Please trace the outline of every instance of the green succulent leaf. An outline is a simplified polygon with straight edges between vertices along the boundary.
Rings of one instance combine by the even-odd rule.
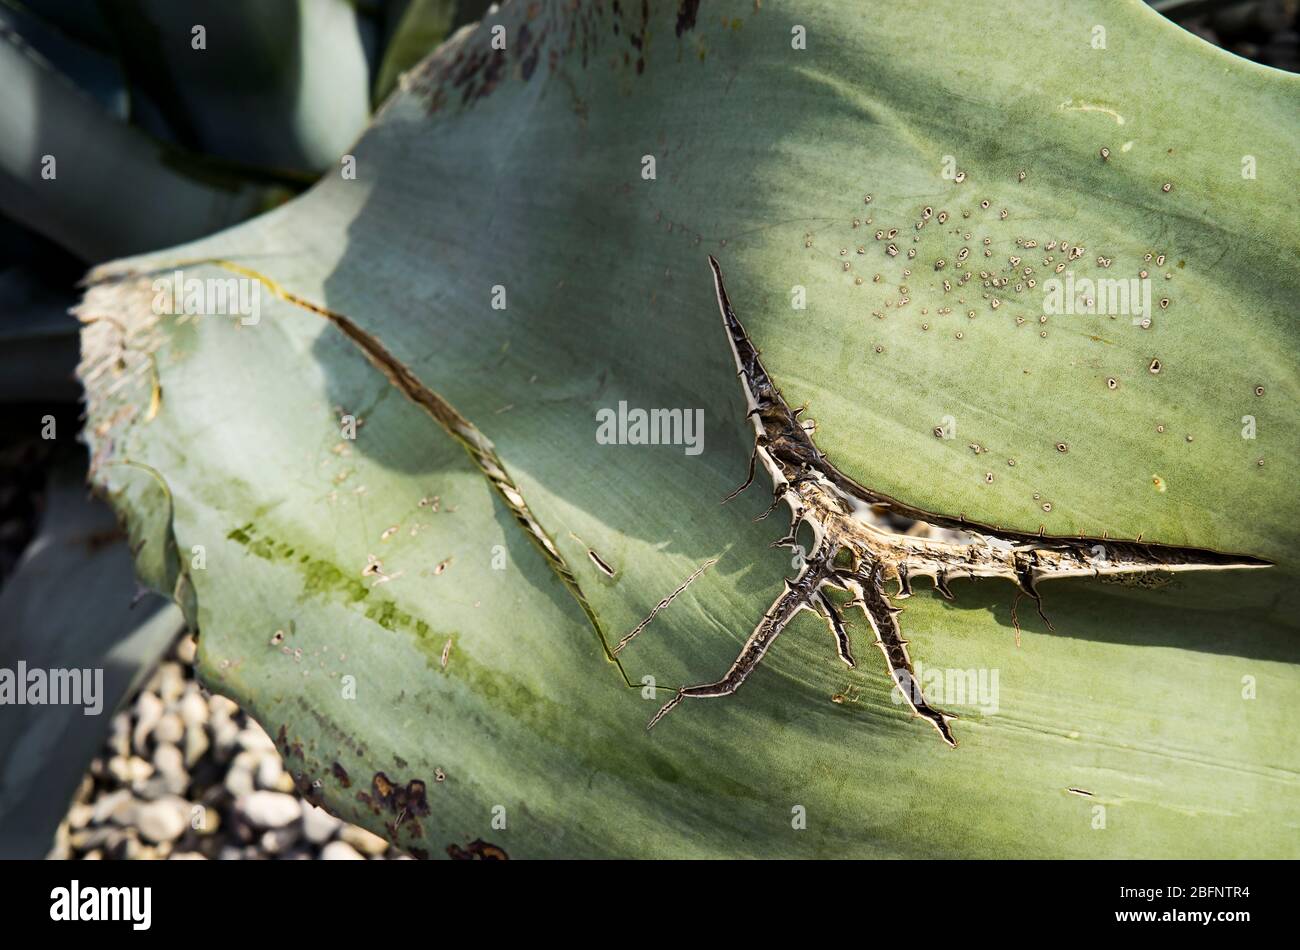
[[[255,185],[227,172],[195,168],[195,163],[172,148],[113,118],[94,100],[53,67],[18,34],[0,24],[0,83],[9,97],[0,115],[0,211],[87,261],[95,262],[197,237],[241,221],[282,197],[282,190]]]
[[[128,81],[158,102],[168,125],[186,148],[224,159],[280,171],[316,174],[334,167],[369,118],[369,65],[358,10],[349,0],[294,0],[269,4],[253,0],[201,0],[183,5],[157,0],[102,0]]]
[[[509,3],[418,66],[356,146],[357,180],[329,179],[295,202],[209,240],[99,269],[80,313],[95,478],[147,543],[146,577],[191,605],[206,682],[245,705],[277,739],[305,792],[419,854],[999,856],[1293,855],[1298,760],[1287,719],[1300,701],[1296,631],[1296,342],[1296,79],[1236,60],[1133,3],[1008,4],[1001,16],[1015,49],[999,50],[961,2],[865,9],[823,2],[788,10],[682,2],[579,10]],[[863,614],[846,612],[857,667],[845,668],[824,620],[802,611],[735,696],[685,704],[647,734],[646,721],[681,686],[718,680],[800,567],[782,550],[766,477],[724,506],[718,502],[744,479],[755,436],[708,267],[711,254],[769,377],[844,478],[943,521],[1047,539],[1123,540],[1265,559],[1273,568],[1056,580],[1041,586],[1050,631],[1005,580],[951,578],[951,603],[920,585],[899,620],[927,695],[958,719],[956,752],[915,721],[890,682]],[[1151,312],[1049,313],[1049,280],[1147,279]],[[261,288],[256,308],[171,316],[155,302],[158,278]],[[603,438],[609,411],[682,409],[676,445]]]
[[[73,403],[80,398],[80,387],[74,375],[79,353],[79,323],[70,313],[78,298],[75,286],[84,265],[49,242],[7,220],[0,220],[0,400],[8,403],[52,400]]]
[[[447,37],[455,20],[458,6],[456,0],[412,0],[400,16],[386,47],[375,84],[374,101],[381,102],[396,88],[401,73],[415,65],[433,50]]]

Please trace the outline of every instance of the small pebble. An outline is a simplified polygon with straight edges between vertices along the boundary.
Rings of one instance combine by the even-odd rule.
[[[158,774],[162,779],[167,793],[173,795],[182,795],[188,787],[190,779],[185,769],[182,753],[175,745],[161,744],[154,750],[153,763]]]
[[[340,839],[364,854],[373,856],[382,855],[388,848],[388,841],[358,826],[346,825],[339,832]]]
[[[156,743],[180,744],[184,734],[184,723],[178,714],[170,712],[162,716],[153,730],[153,737]]]
[[[184,751],[184,760],[186,767],[192,769],[210,749],[210,743],[206,731],[201,725],[187,727],[185,736]]]
[[[290,825],[284,827],[265,831],[259,839],[258,843],[260,848],[269,854],[278,855],[287,850],[300,839],[300,830],[296,827]]]
[[[202,726],[209,720],[209,707],[200,694],[196,684],[190,683],[177,706],[177,710],[183,722],[188,726]]]
[[[197,643],[195,639],[192,635],[187,634],[181,638],[176,647],[176,657],[179,662],[188,666],[192,666],[196,659],[197,653]]]
[[[261,756],[257,764],[256,771],[256,784],[260,789],[278,790],[279,781],[284,772],[279,756],[273,753]]]
[[[304,837],[312,843],[323,844],[331,839],[342,823],[339,819],[330,814],[323,809],[304,801],[302,805],[302,828]]]
[[[158,842],[171,842],[180,837],[188,826],[183,799],[179,807],[173,799],[168,798],[146,803],[140,808],[137,820],[137,825],[141,835],[149,841]]]
[[[246,750],[260,752],[276,752],[275,746],[273,741],[260,726],[250,720],[243,730],[239,733],[238,740],[240,747]]]
[[[301,810],[297,800],[290,795],[269,791],[255,791],[240,797],[235,806],[237,813],[251,824],[260,828],[281,828],[300,818]]]
[[[236,798],[241,798],[254,792],[255,786],[253,775],[248,767],[232,766],[224,777],[223,784],[230,795]]]
[[[118,789],[105,794],[93,803],[92,823],[97,824],[102,824],[111,820],[117,820],[116,813],[119,808],[124,809],[134,807],[134,801],[128,789]]]
[[[361,854],[345,841],[335,840],[325,845],[321,853],[321,858],[325,860],[365,860]]]
[[[153,765],[136,755],[129,758],[119,756],[110,760],[108,764],[108,773],[120,784],[134,787],[141,784],[153,774]]]
[[[142,692],[138,698],[135,708],[135,723],[132,734],[132,746],[136,753],[144,753],[147,738],[163,715],[164,707],[162,702],[157,695],[149,692]]]

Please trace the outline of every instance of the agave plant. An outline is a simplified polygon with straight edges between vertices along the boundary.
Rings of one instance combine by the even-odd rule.
[[[1297,78],[1217,50],[1139,3],[1001,4],[992,34],[966,3],[884,6],[681,2],[502,5],[415,65],[331,171],[302,196],[211,236],[96,266],[78,308],[91,481],[125,521],[141,580],[177,603],[199,636],[200,674],[273,734],[304,795],[420,856],[494,847],[515,856],[1169,856],[1292,855],[1297,762],[1286,719],[1300,702],[1296,632],[1295,353]]]

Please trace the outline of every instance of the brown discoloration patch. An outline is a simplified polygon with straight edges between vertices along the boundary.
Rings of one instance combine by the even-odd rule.
[[[547,27],[535,28],[525,21],[516,28],[505,23],[508,40],[506,50],[494,49],[489,44],[488,28],[499,24],[481,24],[478,28],[448,42],[442,54],[434,56],[411,77],[405,88],[422,98],[427,114],[432,115],[443,109],[447,102],[449,90],[460,90],[460,105],[468,106],[489,95],[506,79],[512,55],[518,62],[519,75],[527,82],[535,74],[546,36],[549,31]],[[538,16],[530,9],[529,20]]]
[[[88,552],[93,554],[120,541],[127,538],[126,532],[119,526],[90,533],[83,538],[83,542]]]
[[[486,842],[481,839],[476,839],[464,848],[454,843],[447,846],[446,850],[450,858],[454,860],[489,860],[500,861],[509,860],[508,854],[499,846]]]
[[[542,42],[545,32],[535,35],[526,22],[520,27],[515,46],[515,52],[521,58],[520,73],[524,81],[530,80],[534,73],[540,57]]]
[[[679,38],[683,33],[691,30],[695,27],[701,0],[682,0],[678,12],[676,27],[676,34]]]
[[[395,815],[411,817],[422,817],[431,814],[427,799],[427,785],[423,780],[412,779],[403,786],[390,780],[384,772],[377,772],[372,780],[372,785],[375,801]]]
[[[389,778],[382,770],[372,777],[371,792],[359,791],[355,799],[376,816],[385,816],[384,828],[390,840],[396,844],[403,831],[411,839],[422,839],[425,833],[420,818],[430,815],[426,783],[419,779],[412,779],[404,784]]]
[[[322,794],[324,784],[305,773],[299,772],[292,775],[295,788],[300,795],[313,806],[321,807],[323,803]]]
[[[424,831],[422,823],[418,818],[407,817],[403,820],[401,819],[393,825],[393,840],[397,840],[397,828],[404,828],[408,836],[414,839],[422,839],[424,836]]]
[[[436,53],[403,77],[403,90],[419,101],[430,116],[446,111],[450,103],[466,109],[505,85],[511,76],[526,82],[535,80],[543,63],[549,75],[561,74],[566,59],[576,70],[586,71],[601,62],[640,75],[650,66],[652,5],[646,0],[624,0],[608,5],[574,3],[528,6],[523,17],[510,24],[508,12],[504,17],[463,30],[447,40]],[[675,9],[675,32],[678,39],[696,28],[701,3],[697,0],[683,0]],[[489,30],[498,25],[506,27],[508,42],[505,50],[492,49]],[[624,48],[602,56],[602,48],[611,38]],[[673,15],[672,8],[656,13]]]
[[[349,788],[351,784],[350,776],[340,763],[336,762],[332,763],[331,770],[332,774],[338,781],[343,788]]]
[[[637,51],[636,70],[638,74],[643,73],[645,66],[644,52],[646,47],[649,25],[649,7],[648,0],[642,0],[640,7],[640,21],[636,28],[629,30],[628,39],[633,49]],[[623,62],[626,67],[632,64],[632,56],[625,51]],[[616,6],[615,11],[616,16],[620,12]]]
[[[417,819],[403,813],[398,815],[396,820],[389,822],[385,822],[385,828],[391,841],[396,843],[403,829],[409,837],[418,840],[424,838],[424,831],[422,823]]]
[[[525,81],[530,79],[535,71],[541,49],[535,48],[523,61],[521,65],[521,75]]]

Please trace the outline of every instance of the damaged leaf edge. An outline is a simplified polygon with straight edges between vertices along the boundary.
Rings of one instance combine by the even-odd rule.
[[[87,275],[87,296],[74,312],[83,325],[110,325],[121,337],[110,347],[101,346],[98,359],[83,359],[81,374],[84,382],[103,372],[105,365],[128,352],[136,334],[120,323],[97,314],[102,306],[93,295],[115,285],[175,269],[179,266],[211,265],[260,282],[272,295],[297,308],[311,312],[335,326],[394,387],[424,411],[466,451],[476,468],[490,483],[513,516],[582,611],[597,636],[605,659],[615,666],[626,688],[639,688],[628,675],[606,635],[605,628],[564,557],[549,534],[533,514],[517,484],[513,481],[490,439],[437,392],[427,386],[374,336],[367,333],[347,316],[293,293],[268,275],[227,259],[204,258],[149,267],[145,270],[114,270],[109,267],[98,268]],[[154,354],[149,350],[135,349],[154,366]]]

